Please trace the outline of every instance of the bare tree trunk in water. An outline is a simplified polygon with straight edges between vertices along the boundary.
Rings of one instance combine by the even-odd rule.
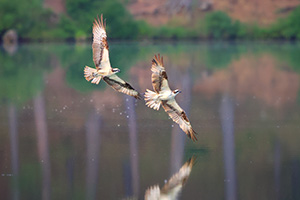
[[[275,193],[276,197],[275,200],[279,200],[280,198],[280,194],[281,180],[280,176],[281,168],[281,145],[278,137],[277,137],[275,142],[274,157],[274,171],[275,189]]]
[[[171,148],[170,157],[170,176],[171,176],[178,171],[181,167],[183,163],[184,151],[185,141],[187,137],[186,135],[181,129],[174,121],[173,123],[175,127],[172,128]],[[190,67],[183,72],[180,77],[177,77],[178,82],[180,82],[180,86],[177,88],[180,88],[184,93],[184,95],[178,95],[177,100],[178,103],[187,114],[188,116],[189,114],[190,104],[191,94],[191,90],[192,86],[190,72],[189,68],[192,68],[193,64],[193,58],[191,58]]]
[[[139,162],[138,145],[138,141],[137,124],[136,120],[137,120],[135,108],[135,102],[136,100],[132,97],[126,96],[124,94],[124,97],[126,109],[128,116],[129,137],[130,153],[130,161],[131,171],[132,191],[132,195],[138,197],[139,193]]]
[[[86,161],[87,164],[86,169],[86,199],[92,200],[97,199],[98,178],[99,174],[100,153],[101,131],[101,115],[96,113],[91,113],[88,118],[86,122],[86,146],[87,150]]]
[[[17,113],[16,108],[14,105],[10,105],[8,115],[9,113],[9,125],[10,135],[11,155],[12,170],[13,176],[13,180],[12,195],[12,199],[14,200],[18,200],[19,198],[19,188],[18,184],[19,167],[18,140],[18,132]]]
[[[224,160],[225,182],[225,199],[228,200],[236,200],[237,198],[237,188],[235,162],[235,149],[234,126],[234,104],[232,100],[228,94],[223,94],[220,105],[220,115],[223,137],[223,148]]]
[[[50,159],[49,155],[48,138],[47,126],[46,115],[44,100],[44,99],[41,93],[34,98],[34,111],[35,121],[37,133],[37,138],[38,148],[39,158],[41,163],[42,173],[42,200],[46,200],[50,199],[51,187],[51,174]]]

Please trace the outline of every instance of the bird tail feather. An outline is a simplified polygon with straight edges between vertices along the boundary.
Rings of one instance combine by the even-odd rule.
[[[152,91],[147,89],[147,91],[146,91],[144,96],[145,96],[146,105],[151,108],[156,109],[154,110],[159,110],[161,103],[160,99],[158,98],[158,94]]]
[[[84,76],[87,81],[91,81],[91,83],[95,84],[99,84],[100,80],[101,80],[101,76],[97,73],[97,69],[86,66],[85,65],[84,72]]]

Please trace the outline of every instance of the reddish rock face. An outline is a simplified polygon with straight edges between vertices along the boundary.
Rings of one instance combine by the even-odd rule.
[[[217,1],[209,0],[194,2],[196,1],[180,0],[154,0],[150,2],[147,0],[139,0],[137,1],[132,1],[127,7],[136,19],[142,19],[153,25],[160,25],[175,21],[178,23],[189,23],[197,18],[203,18],[204,14],[210,11],[217,10],[223,11],[230,15],[234,19],[240,20],[241,22],[256,23],[264,25],[267,25],[273,22],[279,17],[283,17],[300,4],[299,0],[290,0],[286,1],[278,0],[253,0],[249,1],[239,0],[227,0]]]
[[[66,9],[65,8],[65,0],[44,0],[44,6],[45,8],[49,8],[55,12],[56,14],[65,13]]]

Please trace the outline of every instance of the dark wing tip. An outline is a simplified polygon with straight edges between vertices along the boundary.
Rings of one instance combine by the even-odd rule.
[[[191,138],[193,141],[194,142],[198,141],[197,137],[195,136],[199,134],[197,133],[196,133],[191,127],[191,130],[190,130],[188,135],[190,139]]]
[[[158,55],[155,55],[153,61],[152,59],[152,64],[154,61],[156,65],[160,65],[163,66],[163,58],[164,57],[160,56],[159,52]]]
[[[196,164],[197,156],[193,155],[192,154],[192,158],[191,156],[187,162],[188,164],[192,166]]]
[[[138,92],[138,94],[133,97],[136,99],[141,100],[142,98],[141,94]]]
[[[155,59],[152,59],[152,64],[158,65],[158,64]]]

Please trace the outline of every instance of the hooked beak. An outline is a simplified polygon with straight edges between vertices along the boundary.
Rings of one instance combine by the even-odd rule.
[[[119,68],[115,68],[114,67],[113,72],[116,73],[120,72],[120,69]]]

